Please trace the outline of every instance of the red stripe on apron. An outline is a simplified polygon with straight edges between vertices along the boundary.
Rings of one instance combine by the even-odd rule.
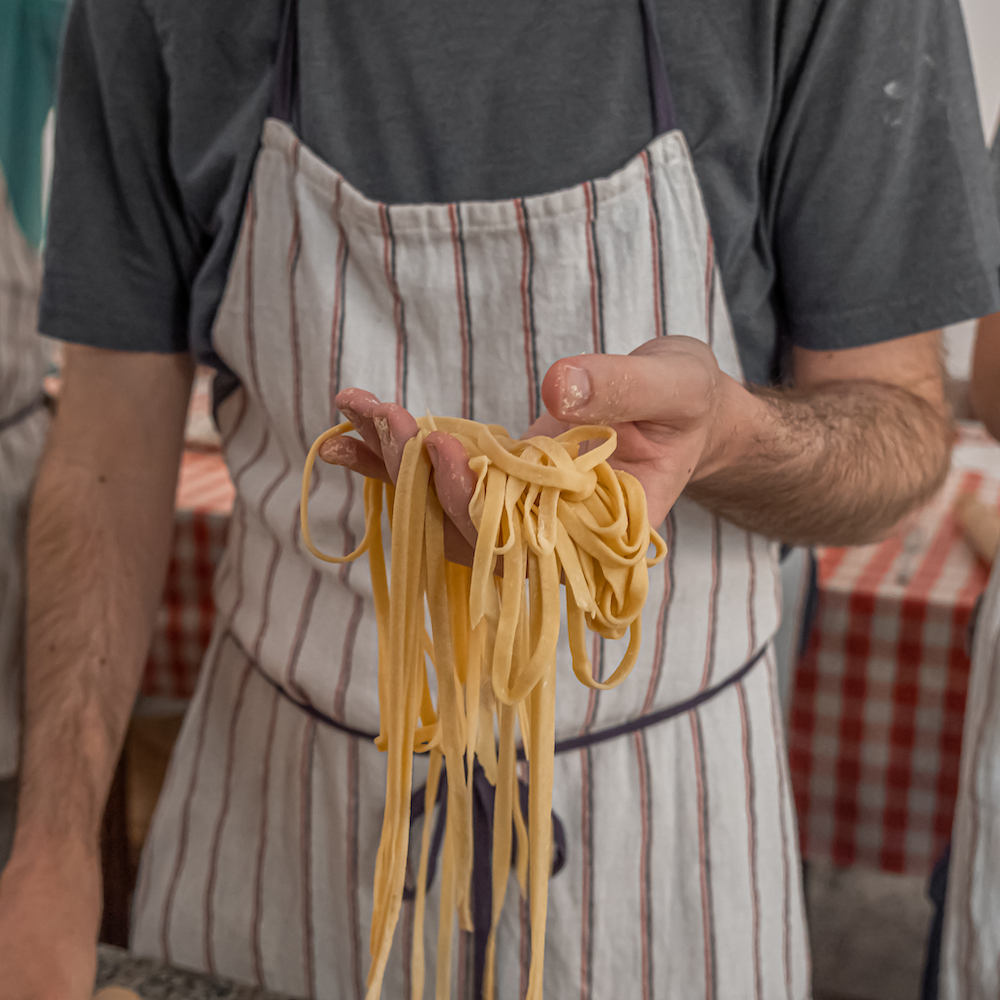
[[[291,472],[291,463],[287,455],[284,455],[282,468],[262,496],[258,514],[272,536],[272,550],[265,576],[265,584],[262,605],[262,615],[257,634],[254,641],[252,655],[259,662],[262,642],[269,624],[270,602],[277,565],[281,555],[281,544],[266,518],[266,507],[278,488]]]
[[[351,940],[351,971],[357,1000],[364,1000],[365,986],[362,963],[362,934],[359,907],[359,855],[358,832],[359,810],[358,794],[359,776],[359,741],[347,735],[348,751],[347,756],[348,778],[347,822],[347,890]]]
[[[395,246],[388,206],[380,203],[379,210],[384,248],[384,265],[386,280],[393,297],[393,311],[396,334],[396,369],[395,402],[405,408],[406,402],[406,336],[403,318],[403,306],[396,277]]]
[[[181,825],[175,862],[164,900],[161,928],[161,947],[165,962],[171,965],[172,957],[170,942],[170,926],[175,898],[181,874],[186,857],[189,835],[191,806],[197,781],[206,735],[208,717],[222,651],[226,639],[223,635],[219,640],[215,653],[209,666],[202,712],[197,735],[190,779],[181,812]]]
[[[317,720],[306,715],[300,770],[301,805],[300,824],[300,844],[302,868],[303,950],[304,976],[308,1000],[315,1000],[316,990],[314,937],[312,905],[312,783],[314,748]]]
[[[695,760],[698,820],[699,860],[705,975],[705,1000],[714,1000],[716,993],[714,923],[712,903],[710,853],[708,838],[708,807],[703,738],[698,711],[689,714]]]
[[[582,879],[581,974],[581,1000],[590,1000],[592,989],[593,937],[593,888],[594,876],[593,853],[593,806],[592,751],[590,747],[584,747],[580,749],[581,767],[581,836],[582,846],[581,857]],[[604,667],[604,646],[600,636],[595,633],[592,637],[591,662],[597,666],[597,679],[603,681]],[[592,688],[589,693],[588,706],[581,734],[587,733],[592,727],[596,714],[599,691]]]
[[[262,804],[258,851],[255,865],[254,884],[254,899],[251,920],[252,935],[251,946],[256,984],[263,989],[267,988],[262,956],[263,884],[264,863],[266,858],[271,762],[279,703],[279,692],[275,687],[272,697],[272,705],[264,751],[264,766],[261,791],[261,800]]]
[[[581,781],[581,908],[582,912],[581,935],[581,1000],[591,1000],[592,984],[593,891],[593,801],[591,748],[585,747],[580,749]]]
[[[746,810],[748,829],[748,858],[749,862],[754,973],[754,1000],[761,1000],[762,982],[760,932],[760,908],[757,860],[756,792],[752,761],[752,735],[744,683],[741,681],[736,685],[740,712],[744,774],[746,793]]]
[[[204,948],[206,969],[212,976],[216,974],[214,947],[214,894],[223,829],[228,812],[231,796],[231,781],[235,752],[236,730],[250,676],[253,670],[252,662],[247,658],[230,719],[224,772],[222,800],[211,843],[209,872],[204,895]]]
[[[333,717],[339,721],[345,722],[346,694],[350,683],[353,669],[353,654],[364,604],[362,596],[358,593],[354,599],[351,615],[346,628],[339,676],[334,698]],[[353,475],[346,468],[344,472],[347,484],[347,492],[340,516],[340,521],[344,534],[344,555],[350,553],[356,546],[355,537],[349,526],[349,516],[355,492]],[[346,592],[349,587],[349,581],[352,563],[342,563],[339,569],[339,579]]]
[[[781,721],[777,716],[779,700],[775,679],[775,667],[770,648],[765,658],[768,671],[769,694],[771,705],[772,730],[776,751],[776,764],[778,772],[779,790],[779,812],[782,841],[783,887],[783,961],[787,1000],[792,1000],[791,942],[790,921],[791,899],[791,884],[789,860],[790,835],[787,826],[786,810],[785,808],[788,792],[785,757],[783,753],[783,729]]]
[[[293,690],[300,699],[308,701],[307,695],[298,683],[296,676],[298,663],[304,641],[305,634],[311,620],[311,616],[317,594],[320,586],[322,575],[318,570],[312,570],[303,600],[292,646],[285,671],[285,686]]]
[[[749,658],[757,648],[756,625],[754,610],[756,582],[756,563],[753,551],[753,536],[749,533],[745,533],[749,575],[747,602],[748,634],[749,638],[747,658]]]
[[[638,767],[641,828],[640,877],[640,915],[642,970],[642,1000],[653,1000],[653,944],[651,886],[650,888],[652,826],[650,775],[645,730],[639,730],[634,735]]]
[[[653,191],[651,169],[648,151],[644,150],[640,155],[645,169],[645,180],[648,204],[652,259],[655,326],[655,336],[659,337],[665,334],[664,310],[662,276],[662,250],[658,211]]]
[[[673,595],[675,515],[671,510],[666,519],[666,536],[665,540],[668,550],[668,557],[664,562],[664,591],[657,619],[657,632],[652,661],[652,668],[649,684],[642,708],[642,714],[647,713],[652,707],[657,691],[665,658],[667,625],[669,620],[669,613]]]
[[[256,212],[256,196],[255,185],[251,184],[248,194],[245,224],[247,231],[247,249],[244,311],[245,315],[244,332],[248,363],[253,387],[259,394],[259,381],[255,349],[254,314],[255,301],[254,296],[254,259]]]
[[[701,690],[705,690],[709,686],[714,672],[718,619],[718,607],[721,572],[721,521],[717,516],[713,516],[712,523],[711,563],[712,567],[707,644]]]
[[[592,319],[592,327],[593,349],[594,353],[601,353],[600,318],[598,299],[597,274],[595,236],[593,229],[596,219],[596,207],[590,182],[582,184],[586,206],[586,237],[588,269],[590,282],[590,299]]]

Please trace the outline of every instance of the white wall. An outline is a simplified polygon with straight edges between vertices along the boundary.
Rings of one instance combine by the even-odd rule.
[[[1000,108],[1000,0],[960,0],[965,15],[978,91],[985,138],[992,142]],[[963,379],[968,378],[975,323],[970,321],[947,329],[945,339],[949,372],[953,377]]]

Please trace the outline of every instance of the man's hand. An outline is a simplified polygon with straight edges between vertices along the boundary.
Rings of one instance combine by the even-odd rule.
[[[536,421],[523,436],[556,436],[575,424],[612,425],[618,433],[618,445],[610,464],[635,476],[645,488],[651,524],[660,524],[694,472],[713,468],[724,436],[718,432],[729,416],[726,384],[739,388],[722,374],[712,352],[705,344],[687,337],[668,337],[647,342],[629,356],[593,355],[559,361],[550,368],[542,384],[542,395],[549,412]],[[348,466],[361,474],[395,482],[405,443],[418,432],[415,419],[399,405],[384,403],[363,390],[352,388],[339,393],[335,403],[360,434],[362,442],[346,437],[329,439],[319,453],[325,461]],[[436,431],[427,436],[427,448],[434,468],[435,486],[443,508],[466,541],[474,543],[476,533],[467,509],[477,479],[468,467],[464,450],[453,436]]]
[[[96,945],[101,919],[101,893],[99,859],[81,853],[74,857],[59,844],[45,851],[40,846],[31,857],[15,857],[0,876],[0,994],[8,1000],[86,1000],[91,996],[96,972]]]
[[[837,353],[794,350],[795,390],[752,392],[722,373],[710,349],[699,341],[675,335],[646,342],[629,355],[585,355],[556,361],[545,376],[541,392],[548,411],[526,433],[554,436],[573,424],[606,424],[618,431],[618,446],[610,464],[634,475],[646,490],[651,524],[659,524],[683,491],[737,524],[770,536],[801,544],[856,544],[880,537],[937,488],[947,469],[950,427],[944,401],[937,331]],[[405,442],[416,432],[416,422],[403,408],[383,402],[357,388],[338,395],[337,404],[355,425],[364,440],[332,439],[321,452],[321,458],[366,474],[394,481]],[[427,437],[438,495],[457,535],[475,541],[467,506],[475,481],[458,441],[443,433]]]

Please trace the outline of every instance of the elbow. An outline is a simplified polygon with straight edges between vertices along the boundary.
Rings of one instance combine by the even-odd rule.
[[[969,389],[969,400],[973,413],[985,426],[987,430],[996,440],[1000,441],[1000,383],[986,384],[990,380],[982,373],[981,368],[974,369]]]
[[[908,452],[882,456],[882,474],[869,475],[868,482],[879,486],[869,493],[866,503],[859,504],[856,517],[845,520],[835,540],[825,543],[839,546],[872,544],[909,532],[922,508],[942,489],[949,471],[954,432],[950,419],[941,414],[938,420],[928,422],[908,445]]]

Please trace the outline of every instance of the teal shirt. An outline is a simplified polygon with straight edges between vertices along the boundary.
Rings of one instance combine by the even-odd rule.
[[[41,138],[46,117],[53,103],[61,30],[67,0],[0,0],[0,161],[5,175],[14,214],[29,243],[38,248],[42,235],[42,185]]]

